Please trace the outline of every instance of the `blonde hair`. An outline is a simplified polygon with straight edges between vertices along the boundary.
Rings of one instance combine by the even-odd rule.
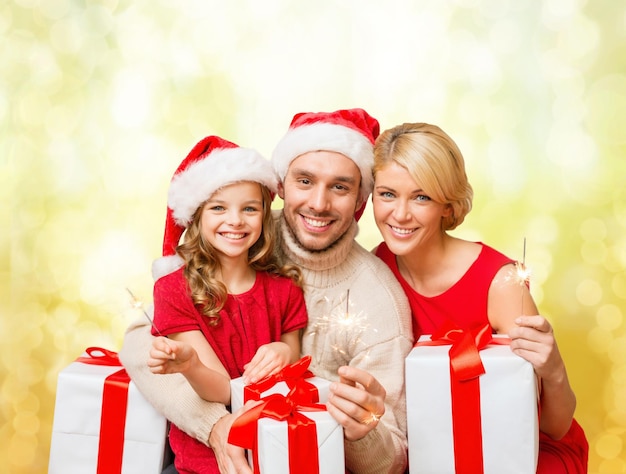
[[[374,175],[393,161],[406,169],[410,175],[431,199],[437,202],[450,205],[452,210],[451,215],[442,219],[442,227],[444,231],[453,229],[460,225],[472,208],[473,190],[467,178],[463,156],[455,142],[442,130],[437,126],[424,123],[405,123],[385,131],[377,138],[374,149]]]
[[[176,251],[184,260],[184,275],[188,283],[190,293],[194,304],[200,306],[202,314],[208,317],[212,326],[218,325],[220,317],[219,313],[224,306],[227,296],[227,289],[223,282],[216,277],[220,265],[213,247],[202,236],[200,229],[201,214],[205,203],[202,203],[193,215],[192,221],[186,231],[183,242],[177,247]],[[265,186],[258,183],[261,187],[263,200],[263,214],[262,231],[258,240],[248,251],[248,264],[257,271],[262,271],[291,278],[298,286],[302,286],[302,276],[299,268],[293,265],[280,266],[274,253],[274,246],[276,239],[276,231],[271,209],[272,195],[270,190]]]

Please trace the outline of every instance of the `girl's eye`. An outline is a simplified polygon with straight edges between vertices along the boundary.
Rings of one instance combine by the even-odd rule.
[[[244,212],[252,213],[253,212],[257,212],[257,208],[250,206],[248,206],[244,208]]]
[[[213,211],[220,212],[218,211],[223,211],[226,209],[222,206],[216,205],[217,206],[212,206],[210,209]]]

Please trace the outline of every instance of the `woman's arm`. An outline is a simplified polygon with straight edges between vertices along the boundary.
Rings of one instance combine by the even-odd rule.
[[[540,379],[541,394],[540,399],[541,409],[540,430],[555,439],[559,439],[567,433],[572,421],[576,404],[576,397],[569,383],[564,362],[560,354],[551,325],[543,316],[538,315],[538,310],[526,285],[510,279],[510,274],[514,269],[511,263],[501,268],[491,285],[488,297],[488,312],[490,324],[498,334],[507,334],[511,339],[511,350],[532,364],[537,375]]]

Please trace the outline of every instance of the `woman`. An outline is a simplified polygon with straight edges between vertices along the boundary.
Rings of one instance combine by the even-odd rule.
[[[494,333],[509,334],[512,351],[531,363],[540,381],[540,440],[538,473],[586,473],[588,445],[581,428],[573,418],[576,402],[550,323],[540,315],[526,285],[512,281],[517,272],[514,261],[486,245],[453,237],[446,232],[460,225],[472,206],[473,191],[467,179],[463,157],[455,142],[437,126],[420,123],[407,123],[385,131],[376,141],[375,149],[373,206],[376,223],[384,239],[375,252],[392,269],[408,296],[412,310],[414,335],[431,334],[449,321],[464,329],[489,323]]]

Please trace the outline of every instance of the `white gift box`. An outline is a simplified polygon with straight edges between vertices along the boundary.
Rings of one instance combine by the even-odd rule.
[[[508,345],[489,345],[479,352],[486,373],[479,377],[480,395],[480,412],[482,428],[483,466],[485,474],[535,474],[538,454],[538,415],[536,378],[531,364],[513,353]],[[455,473],[455,459],[452,420],[452,411],[449,356],[450,345],[435,346],[416,346],[406,358],[406,393],[410,473],[438,474]],[[469,434],[472,427],[463,427],[462,434]],[[430,340],[430,336],[422,336],[419,341]]]
[[[231,410],[233,413],[244,405],[244,388],[246,385],[241,377],[237,378],[231,380]],[[309,383],[315,386],[318,390],[319,400],[317,403],[327,403],[331,382],[325,379],[315,376],[304,379]],[[281,381],[276,383],[276,384],[267,390],[261,393],[261,397],[265,397],[277,393],[283,395],[287,395],[290,390],[286,382]]]
[[[92,365],[79,362],[74,362],[60,372],[58,378],[49,463],[49,474],[88,474],[97,472],[104,384],[107,377],[121,370],[121,366]],[[157,412],[141,395],[134,384],[130,382],[128,386],[127,407],[123,439],[116,442],[123,443],[123,457],[119,472],[123,474],[150,473],[161,473],[164,464],[167,433],[167,420]]]
[[[258,421],[258,458],[260,474],[290,474],[288,450],[288,423],[267,418],[263,418]],[[336,422],[328,412],[300,412],[316,423],[319,465],[319,474],[345,474],[343,435],[342,427]],[[299,462],[303,464],[311,462],[303,457]]]

